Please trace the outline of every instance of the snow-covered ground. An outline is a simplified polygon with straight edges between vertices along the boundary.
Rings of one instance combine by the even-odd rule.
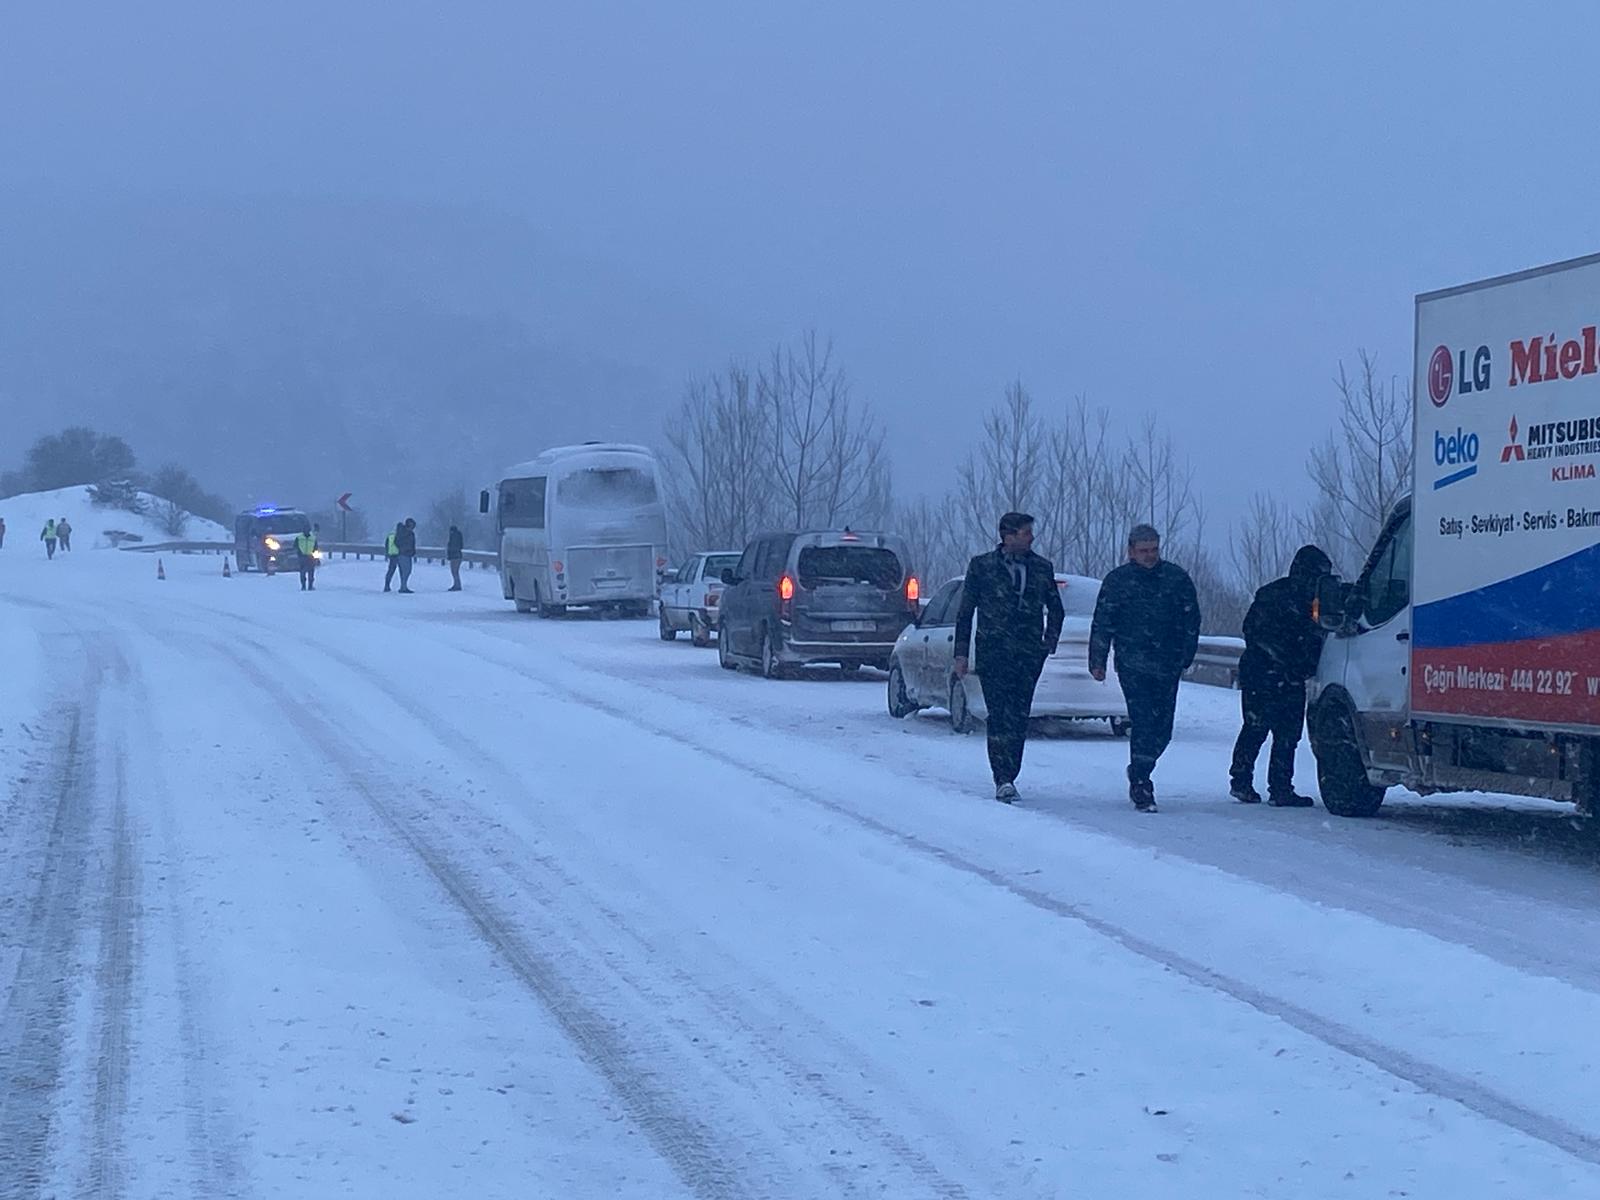
[[[23,552],[44,556],[45,550],[39,536],[47,521],[66,518],[73,529],[73,551],[113,548],[106,533],[109,529],[138,535],[145,543],[176,541],[163,527],[156,514],[166,506],[165,500],[144,492],[139,493],[148,508],[144,514],[94,506],[86,485],[0,498],[0,518],[6,522],[6,544],[0,553]],[[181,541],[232,540],[232,532],[217,523],[190,514]]]
[[[1135,815],[1121,783],[1127,744],[1088,728],[1032,742],[1018,809],[989,801],[982,738],[952,736],[937,715],[892,721],[878,676],[771,682],[719,670],[714,652],[657,641],[654,623],[518,618],[485,571],[452,596],[443,567],[419,567],[415,597],[380,593],[382,564],[332,562],[308,595],[289,576],[222,579],[217,557],[167,556],[164,583],[146,555],[0,556],[0,756],[7,786],[0,843],[0,1178],[26,1195],[381,1197],[1585,1197],[1599,1195],[1600,842],[1560,806],[1496,799],[1448,805],[1400,797],[1371,823],[1231,804],[1224,789],[1237,697],[1186,687],[1177,742],[1158,775],[1163,813]]]

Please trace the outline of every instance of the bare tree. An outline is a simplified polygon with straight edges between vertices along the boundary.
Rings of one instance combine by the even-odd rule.
[[[683,402],[664,432],[670,453],[666,457],[667,495],[676,550],[686,553],[698,549],[739,548],[773,518],[772,494],[770,413],[754,394],[749,368],[731,362],[720,375],[688,382]]]
[[[891,522],[893,528],[906,542],[912,569],[920,573],[927,586],[926,595],[942,582],[963,573],[975,547],[969,546],[959,532],[962,527],[959,501],[953,493],[947,493],[938,500],[920,499],[911,504],[897,507]]]
[[[1286,503],[1271,493],[1257,492],[1251,498],[1245,514],[1235,525],[1231,533],[1229,548],[1232,568],[1244,588],[1253,589],[1285,573],[1301,537],[1302,519],[1298,519]]]
[[[1339,427],[1309,458],[1307,467],[1318,492],[1308,529],[1346,574],[1360,565],[1392,508],[1408,490],[1413,463],[1411,380],[1379,379],[1375,358],[1364,350],[1359,352],[1359,373],[1352,379],[1341,361],[1335,381],[1341,399]]]
[[[1171,436],[1152,413],[1128,442],[1123,459],[1123,469],[1130,515],[1134,520],[1148,522],[1160,530],[1164,544],[1177,552],[1199,547],[1203,536],[1204,513],[1194,489],[1194,470],[1187,458],[1179,455]]]
[[[153,514],[163,533],[173,538],[181,538],[186,530],[191,516],[179,502],[168,499],[159,499],[155,505]]]
[[[978,543],[994,540],[997,519],[1006,511],[1030,511],[1044,496],[1044,470],[1047,458],[1047,441],[1042,421],[1034,414],[1032,398],[1019,379],[1006,387],[1003,400],[987,412],[978,441],[958,470],[958,494],[968,537]]]
[[[1110,412],[1102,407],[1091,409],[1081,396],[1068,404],[1049,432],[1043,469],[1044,498],[1039,515],[1042,550],[1062,571],[1101,577],[1122,560],[1130,512],[1127,478],[1120,469],[1121,458],[1114,448]]]
[[[891,487],[884,433],[868,413],[855,409],[846,375],[834,362],[831,343],[820,343],[814,330],[803,337],[798,348],[777,346],[757,375],[755,389],[766,412],[770,482],[777,490],[776,518],[796,529],[845,524],[876,525],[886,516]]]

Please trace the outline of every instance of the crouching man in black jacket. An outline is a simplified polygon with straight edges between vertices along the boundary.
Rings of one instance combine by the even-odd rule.
[[[1151,772],[1171,741],[1181,676],[1194,661],[1202,618],[1193,581],[1181,567],[1161,559],[1159,533],[1149,525],[1138,525],[1129,534],[1129,562],[1113,570],[1103,582],[1092,623],[1089,654],[1090,672],[1097,681],[1105,678],[1108,659],[1114,650],[1115,669],[1126,701],[1130,724],[1129,796],[1135,808],[1144,813],[1157,811]]]
[[[1320,548],[1307,544],[1296,553],[1287,577],[1270,582],[1258,590],[1244,622],[1245,649],[1239,667],[1243,725],[1235,747],[1231,767],[1231,796],[1243,803],[1259,803],[1261,798],[1252,784],[1258,755],[1269,733],[1272,739],[1268,773],[1268,803],[1282,807],[1311,807],[1312,801],[1292,788],[1296,749],[1302,735],[1307,696],[1305,683],[1317,670],[1324,634],[1312,615],[1318,581],[1332,570],[1331,560]]]
[[[1009,511],[999,521],[1000,546],[995,550],[973,558],[967,569],[955,633],[955,672],[964,679],[970,667],[966,656],[976,618],[976,667],[987,713],[988,753],[999,802],[1012,803],[1019,797],[1014,782],[1020,771],[1034,693],[1045,659],[1056,651],[1065,615],[1051,562],[1032,551],[1033,517]]]

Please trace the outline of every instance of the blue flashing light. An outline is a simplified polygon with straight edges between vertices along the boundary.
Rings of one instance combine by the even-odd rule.
[[[262,516],[276,514],[279,510],[277,506],[262,505],[257,507],[253,513],[258,516]]]

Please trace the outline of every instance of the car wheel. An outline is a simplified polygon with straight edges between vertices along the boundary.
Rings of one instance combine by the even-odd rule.
[[[672,642],[676,640],[678,631],[670,625],[665,604],[659,607],[659,634],[661,641]]]
[[[968,705],[964,681],[958,677],[952,676],[950,686],[948,707],[950,715],[952,732],[958,734],[966,734],[972,731],[976,723]]]
[[[786,668],[780,657],[780,646],[770,627],[763,631],[761,650],[761,672],[764,678],[773,680],[783,678],[787,673]]]
[[[718,658],[719,664],[724,670],[733,671],[738,671],[738,663],[732,658],[726,626],[719,632],[718,643]]]
[[[1129,719],[1125,718],[1111,717],[1110,722],[1110,727],[1113,737],[1124,738],[1128,736],[1131,728],[1131,723]]]
[[[1332,715],[1319,722],[1322,734],[1313,743],[1323,804],[1330,813],[1344,817],[1363,818],[1375,815],[1382,804],[1386,789],[1369,783],[1359,746],[1348,718],[1342,715]]]
[[[711,633],[709,625],[698,615],[691,615],[690,624],[691,641],[694,646],[701,648],[709,647],[711,643]]]
[[[887,689],[887,701],[889,714],[896,719],[902,719],[917,711],[917,706],[908,695],[902,670],[898,661],[890,665]]]

